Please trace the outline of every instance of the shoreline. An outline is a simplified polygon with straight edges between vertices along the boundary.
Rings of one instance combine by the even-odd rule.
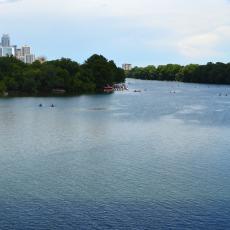
[[[6,95],[0,95],[0,99],[5,98],[13,98],[30,97],[61,97],[73,97],[87,95],[102,95],[107,93],[97,91],[99,92],[77,93],[65,93],[61,94],[53,93],[35,93],[37,94],[23,93],[19,92],[15,93],[10,93],[10,92]]]
[[[211,83],[195,82],[190,82],[178,81],[174,80],[176,81],[170,80],[161,80],[153,79],[149,79],[133,78],[129,77],[127,78],[126,79],[126,80],[130,79],[135,80],[147,81],[160,82],[169,82],[173,83],[190,84],[203,85],[218,86],[230,86],[230,82],[229,84],[225,83],[227,84],[221,83]]]

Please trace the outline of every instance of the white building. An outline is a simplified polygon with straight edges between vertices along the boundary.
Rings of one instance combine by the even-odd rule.
[[[15,56],[15,52],[14,47],[5,47],[1,46],[0,49],[0,57]]]
[[[9,56],[15,56],[15,46],[11,46],[10,43],[10,36],[7,34],[3,34],[1,39],[0,50],[0,56],[4,57]]]
[[[25,61],[23,61],[27,64],[32,64],[35,60],[35,55],[31,54],[27,54],[23,57],[25,57]]]
[[[31,48],[29,46],[25,45],[26,46],[22,46],[21,51],[21,55],[24,56],[32,54],[31,53]]]
[[[35,60],[35,55],[33,54],[31,54],[31,47],[26,45],[22,46],[22,48],[17,50],[17,55],[16,57],[20,60],[26,63],[27,64],[32,64]]]
[[[21,48],[17,48],[17,46],[11,46],[10,43],[10,36],[7,34],[3,34],[2,39],[1,37],[0,50],[0,57],[13,56],[14,56],[18,59],[28,64],[32,64],[35,60],[35,55],[31,54],[31,47],[26,45],[22,46]]]
[[[16,58],[20,58],[22,55],[21,49],[16,49],[15,56]]]
[[[122,67],[125,71],[129,71],[132,70],[132,66],[133,65],[129,64],[126,63],[122,65]]]

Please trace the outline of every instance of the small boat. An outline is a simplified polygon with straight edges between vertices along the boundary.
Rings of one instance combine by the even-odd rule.
[[[112,86],[106,85],[108,86],[105,86],[103,90],[105,94],[106,93],[113,93],[114,92],[114,88]]]
[[[141,92],[141,90],[134,90],[134,92]]]

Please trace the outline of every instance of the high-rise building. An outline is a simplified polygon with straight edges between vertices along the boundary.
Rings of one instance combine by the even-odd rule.
[[[35,60],[35,55],[31,54],[28,54],[24,56],[25,58],[25,63],[28,64],[32,64]]]
[[[3,34],[1,40],[0,55],[0,56],[4,57],[9,56],[14,56],[15,54],[15,52],[16,46],[10,46],[10,36],[7,34]]]
[[[12,47],[1,47],[1,52],[0,56],[6,57],[9,56],[14,56],[15,55],[14,48]]]
[[[26,46],[22,46],[21,51],[21,55],[24,56],[32,54],[31,53],[31,48],[30,47],[25,45]]]
[[[14,46],[10,46],[14,48],[14,55],[16,56],[17,45],[12,45]]]
[[[3,34],[1,39],[0,48],[0,57],[13,56],[14,56],[18,59],[28,64],[32,64],[35,60],[35,55],[31,54],[31,47],[26,45],[19,49],[16,45],[12,46],[10,44],[10,36],[7,34]]]
[[[10,36],[7,34],[3,34],[3,35],[1,39],[1,46],[4,47],[10,47]]]
[[[132,65],[130,64],[126,64],[126,63],[122,65],[122,68],[126,71],[130,71],[132,69]]]
[[[16,58],[20,58],[22,55],[21,49],[16,49],[16,50],[15,54]]]

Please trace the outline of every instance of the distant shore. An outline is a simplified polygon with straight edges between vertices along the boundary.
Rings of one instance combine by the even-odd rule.
[[[219,63],[221,62],[213,63],[210,62],[205,65],[192,64],[184,66],[175,64],[161,65],[157,67],[150,65],[146,67],[135,67],[131,70],[126,72],[126,78],[132,78],[144,80],[149,80],[170,81],[174,81],[190,83],[194,83],[217,84],[230,84],[230,63],[224,64],[226,63]]]

